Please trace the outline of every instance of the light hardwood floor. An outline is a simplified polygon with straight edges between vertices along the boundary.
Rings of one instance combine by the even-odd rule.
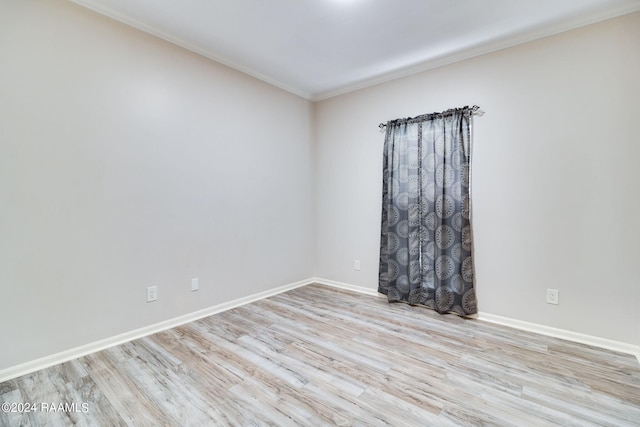
[[[426,308],[387,303],[384,299],[316,285],[309,285],[0,384],[1,402],[77,403],[77,412],[0,413],[0,424],[11,426],[112,425],[149,426],[164,425],[179,426],[230,425],[237,426],[342,425],[443,426],[456,425],[527,426],[550,425],[573,426],[640,426],[640,367],[635,357],[451,315],[442,316]]]

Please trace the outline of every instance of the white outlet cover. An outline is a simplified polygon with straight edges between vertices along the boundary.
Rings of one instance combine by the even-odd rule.
[[[158,297],[158,293],[157,286],[150,286],[152,287],[147,287],[147,302],[151,302],[156,301]]]
[[[195,291],[199,290],[199,280],[198,278],[194,278],[192,279],[191,280],[191,291]]]

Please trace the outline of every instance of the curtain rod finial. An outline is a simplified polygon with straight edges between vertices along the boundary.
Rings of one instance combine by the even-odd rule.
[[[471,107],[471,110],[474,115],[483,116],[485,112],[483,110],[482,111],[478,105],[473,105],[473,107]]]

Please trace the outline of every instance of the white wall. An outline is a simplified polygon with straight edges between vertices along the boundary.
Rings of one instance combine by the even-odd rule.
[[[1,369],[315,275],[312,139],[312,103],[65,1],[3,0],[0,4],[0,276]],[[159,301],[146,304],[146,286],[159,286]],[[190,293],[190,278],[199,277],[201,291]]]
[[[640,282],[637,269],[640,262],[640,140],[638,136],[638,102],[640,94],[640,13],[615,19],[323,101],[316,106],[317,146],[317,272],[320,277],[376,289],[377,281],[383,134],[378,131],[377,124],[388,120],[478,103],[487,114],[475,119],[474,160],[472,179],[477,284],[479,311],[625,342],[640,345]],[[560,289],[560,305],[545,304],[546,288]],[[353,258],[361,259],[362,271],[353,270]]]

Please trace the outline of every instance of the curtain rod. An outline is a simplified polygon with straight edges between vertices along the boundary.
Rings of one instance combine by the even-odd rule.
[[[470,109],[474,115],[480,115],[480,116],[484,114],[484,110],[483,112],[478,105],[473,105]],[[387,124],[385,123],[380,123],[378,127],[382,130],[383,128],[387,126]],[[411,120],[412,118],[410,117],[405,120]],[[431,113],[434,114],[442,114],[440,113]]]

